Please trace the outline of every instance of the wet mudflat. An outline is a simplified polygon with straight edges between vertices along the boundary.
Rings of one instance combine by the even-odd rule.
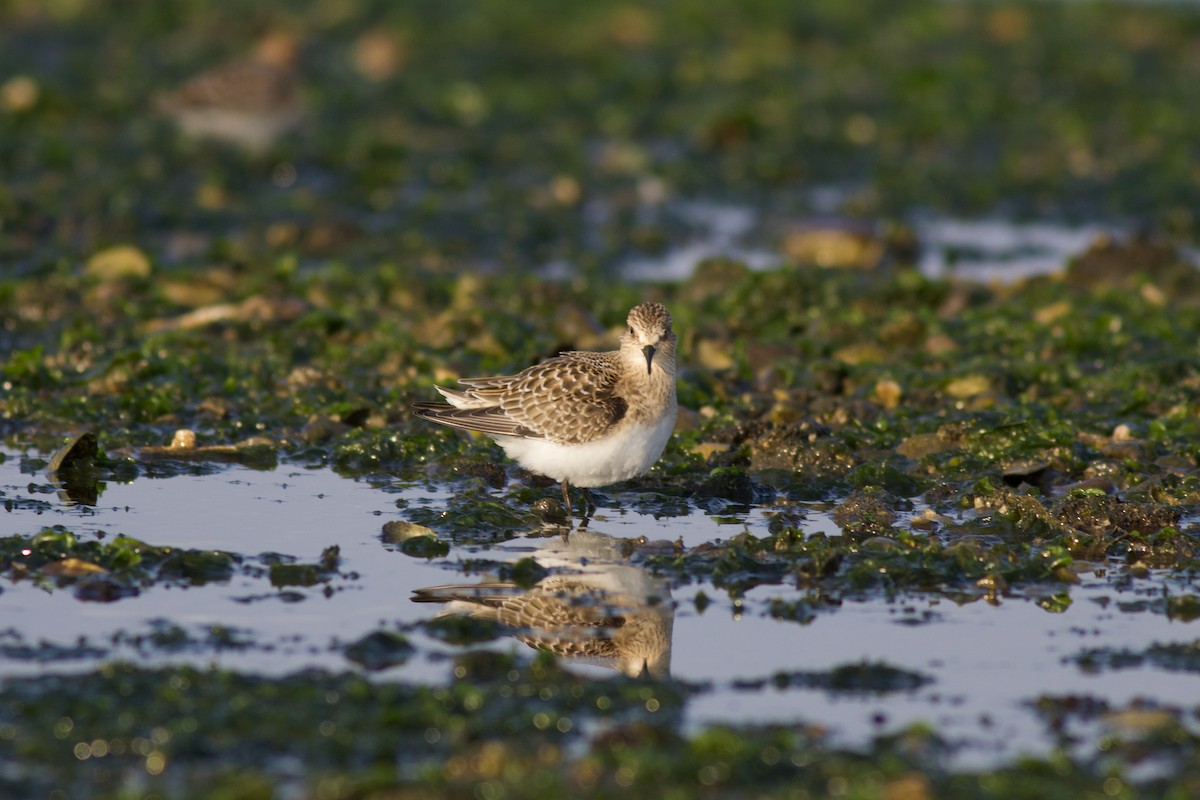
[[[699,0],[654,5],[375,3],[365,0],[117,6],[16,1],[0,9],[0,796],[21,797],[367,798],[611,795],[926,798],[1192,797],[1200,793],[1200,525],[1200,292],[1195,155],[1198,11],[1192,3],[759,2],[742,15]],[[570,526],[553,485],[505,462],[493,444],[413,420],[408,405],[459,377],[513,372],[562,350],[612,348],[628,308],[649,299],[669,305],[678,331],[680,423],[659,465],[640,479],[600,490],[596,517]],[[209,96],[188,79],[209,69],[269,77],[265,93],[239,78],[207,119],[185,106]]]
[[[1133,578],[1117,563],[1079,567],[1073,585],[1039,584],[1010,591],[967,587],[815,594],[801,573],[743,562],[738,588],[701,570],[676,568],[692,553],[747,560],[746,542],[772,540],[781,514],[799,518],[797,535],[842,540],[831,502],[731,503],[613,491],[586,527],[529,522],[486,540],[471,533],[441,537],[405,518],[443,519],[453,501],[450,492],[379,476],[354,481],[323,468],[284,464],[266,471],[231,465],[102,485],[93,506],[76,504],[63,489],[45,481],[44,460],[8,453],[3,463],[5,574],[0,669],[10,707],[0,731],[10,744],[28,752],[38,737],[36,720],[54,718],[53,737],[80,766],[101,777],[144,769],[152,776],[211,736],[258,741],[262,731],[227,729],[220,712],[187,703],[188,685],[223,675],[267,682],[281,704],[321,686],[352,681],[367,698],[390,689],[472,684],[473,670],[502,671],[516,692],[545,690],[521,674],[545,663],[537,652],[558,649],[563,674],[599,693],[634,691],[643,724],[656,724],[665,703],[654,695],[671,686],[670,726],[686,737],[721,727],[798,730],[819,746],[869,754],[881,739],[935,736],[941,768],[991,771],[1024,756],[1042,760],[1058,752],[1078,757],[1169,730],[1191,737],[1196,723],[1179,699],[1191,696],[1200,662],[1192,619],[1200,614],[1197,578],[1148,569]],[[174,686],[172,709],[144,738],[78,714],[82,705],[105,705],[115,676],[130,670],[149,687],[129,681],[131,717],[145,726],[142,692]],[[481,586],[494,593],[498,578],[511,599],[538,598],[578,610],[602,609],[597,617],[552,627],[534,613],[502,620],[479,615]],[[565,740],[627,733],[608,716],[552,703],[528,722]],[[112,547],[131,539],[178,556],[178,565],[132,581],[89,546]],[[1175,755],[1143,753],[1131,767],[1131,778],[1160,779],[1179,768]],[[389,698],[397,713],[423,718],[422,743],[447,720],[407,699]],[[648,618],[658,632],[623,638],[599,620]],[[362,720],[317,721],[319,737],[356,736]],[[918,539],[950,541],[914,509],[904,516]],[[487,494],[519,508],[516,485]],[[458,602],[414,602],[430,589]],[[866,547],[895,548],[880,538]],[[322,564],[311,572],[280,570]]]

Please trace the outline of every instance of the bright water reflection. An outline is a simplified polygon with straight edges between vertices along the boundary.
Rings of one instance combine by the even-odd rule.
[[[1073,225],[1051,220],[1016,222],[998,217],[965,219],[926,214],[917,216],[909,223],[919,248],[916,266],[925,275],[934,279],[954,278],[981,283],[1012,283],[1032,277],[1048,275],[1065,270],[1070,260],[1086,251],[1100,237],[1120,238],[1128,235],[1127,225]],[[738,259],[754,270],[778,269],[788,261],[766,233],[756,211],[746,206],[697,201],[677,204],[672,210],[687,227],[689,235],[661,253],[633,258],[620,265],[618,271],[626,280],[674,282],[687,280],[704,259],[721,258]],[[801,215],[796,219],[816,229],[823,227],[819,217],[807,220]],[[835,205],[826,226],[839,227]],[[570,276],[570,269],[560,264],[556,278]]]

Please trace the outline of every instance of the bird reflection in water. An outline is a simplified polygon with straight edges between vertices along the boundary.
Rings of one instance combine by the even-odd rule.
[[[512,582],[495,580],[469,584],[451,584],[415,590],[412,601],[446,604],[442,615],[458,614],[494,621],[514,629],[513,637],[536,649],[547,650],[570,662],[592,664],[615,669],[629,676],[663,677],[669,674],[674,613],[669,584],[633,563],[620,550],[621,541],[595,531],[575,530],[567,539],[548,539],[531,558],[552,573],[528,588]]]

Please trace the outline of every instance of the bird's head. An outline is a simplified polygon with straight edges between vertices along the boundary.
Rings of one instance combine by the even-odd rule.
[[[646,302],[634,307],[629,313],[627,320],[627,330],[621,335],[622,347],[640,350],[646,361],[647,374],[651,374],[656,358],[673,360],[675,344],[671,315],[665,306],[656,302]]]

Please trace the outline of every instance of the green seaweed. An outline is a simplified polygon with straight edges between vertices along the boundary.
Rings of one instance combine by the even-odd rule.
[[[847,599],[934,593],[964,602],[1018,594],[1054,614],[1070,607],[1082,569],[1115,586],[1158,570],[1185,585],[1168,595],[1117,602],[1117,611],[1196,619],[1200,497],[1200,280],[1183,247],[1197,241],[1194,143],[1199,17],[1187,4],[758,1],[736,13],[700,0],[634,4],[261,3],[187,2],[147,6],[17,0],[0,9],[0,309],[0,436],[7,447],[49,454],[82,430],[96,435],[96,458],[53,478],[43,458],[27,458],[28,488],[2,488],[5,512],[50,513],[55,495],[92,506],[111,481],[214,472],[226,457],[154,459],[145,452],[187,427],[206,445],[251,444],[234,458],[253,467],[330,464],[342,475],[451,486],[452,502],[401,512],[439,535],[402,541],[401,551],[429,559],[561,525],[553,487],[512,467],[493,444],[413,420],[406,406],[461,376],[511,372],[564,349],[611,344],[631,304],[652,297],[671,306],[680,336],[682,429],[650,474],[600,493],[604,512],[680,516],[695,504],[736,523],[752,505],[773,503],[768,535],[631,555],[675,587],[699,582],[737,598],[763,584],[801,591],[769,603],[768,614],[805,623]],[[96,797],[167,793],[266,798],[281,784],[312,796],[726,794],[891,797],[1189,797],[1200,793],[1194,734],[1179,723],[1138,742],[1113,739],[1097,759],[1061,753],[976,774],[944,769],[937,733],[915,727],[848,754],[799,726],[679,726],[688,686],[579,682],[542,658],[530,666],[474,650],[454,665],[468,676],[434,688],[307,673],[272,681],[232,673],[109,666],[71,679],[49,676],[0,689],[0,791],[17,797],[88,785]],[[311,563],[152,545],[119,536],[95,540],[58,526],[0,540],[0,574],[89,600],[116,600],[154,587],[268,579],[289,602],[342,576],[336,551]],[[153,96],[202,67],[249,51],[260,33],[282,27],[301,38],[308,123],[260,154],[185,138],[152,112]],[[913,221],[929,213],[1108,224],[1139,220],[1151,235],[1099,242],[1065,264],[1060,277],[978,287],[920,274]],[[619,265],[691,243],[697,231],[685,201],[713,199],[761,212],[751,245],[771,251],[767,270],[715,258],[675,285],[613,280]],[[812,199],[831,186],[834,214],[884,249],[880,269],[829,269],[784,244],[828,208]],[[149,636],[165,654],[239,646],[235,629],[203,635],[164,627]],[[359,37],[370,31],[399,42],[390,74],[360,72]],[[100,646],[11,641],[11,657],[55,662]],[[842,535],[806,535],[799,502],[832,503]],[[127,244],[147,267],[116,274],[88,266],[93,256]],[[491,642],[497,631],[446,622],[423,631],[444,642]],[[545,264],[571,265],[565,282],[534,275]],[[1082,715],[1052,701],[1051,727]],[[531,583],[541,571],[521,561],[509,577]],[[943,247],[948,262],[972,253]]]

